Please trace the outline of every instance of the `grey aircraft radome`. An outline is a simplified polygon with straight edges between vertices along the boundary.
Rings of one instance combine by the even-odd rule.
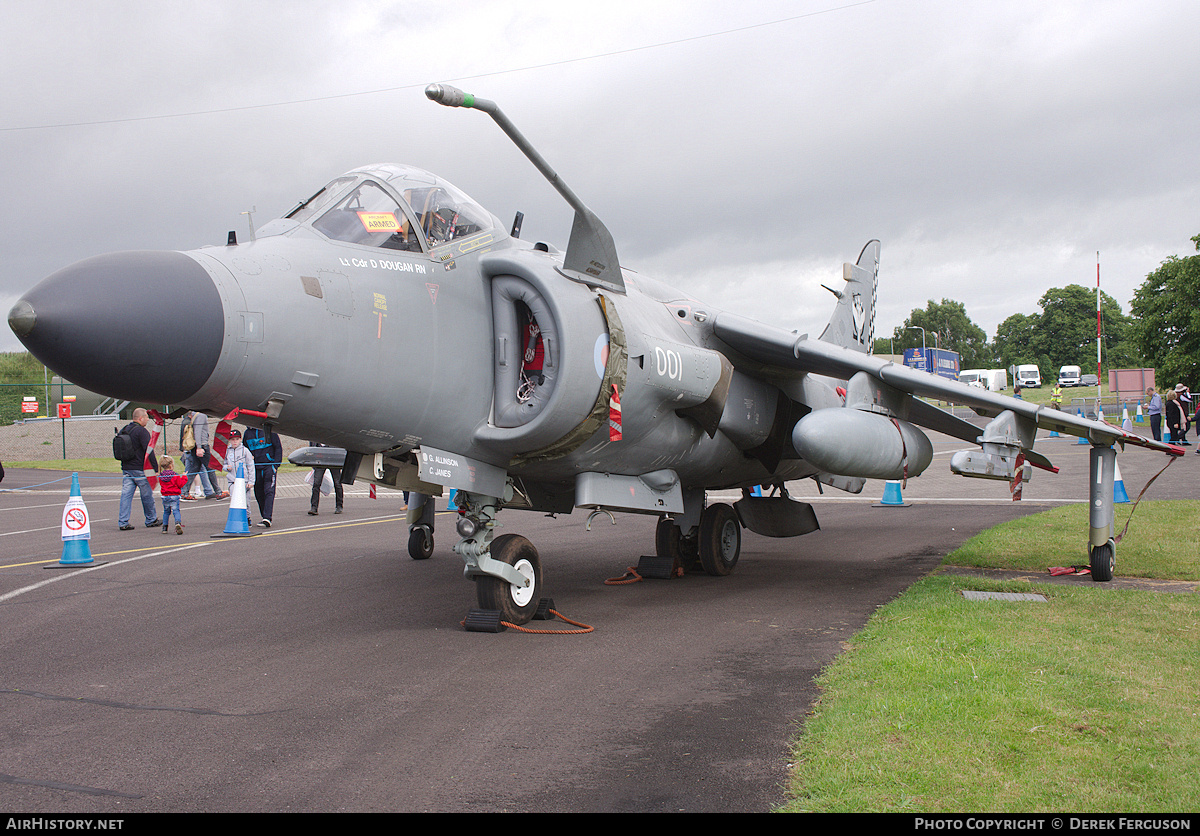
[[[1032,448],[1038,427],[1078,436],[1091,443],[1089,559],[1094,580],[1111,580],[1114,566],[1113,507],[1114,445],[1132,444],[1181,456],[1183,450],[1092,420],[975,388],[870,356],[880,243],[868,242],[855,263],[845,265],[831,321],[817,340],[718,309],[621,267],[611,234],[493,103],[435,83],[425,93],[440,104],[488,113],[572,207],[575,216],[566,251],[519,239],[520,214],[509,232],[496,218],[442,178],[405,165],[374,165],[347,172],[245,241],[184,252],[122,252],[88,258],[48,276],[18,301],[9,314],[10,327],[34,355],[65,379],[106,395],[222,416],[239,407],[265,415],[238,419],[330,445],[294,452],[295,464],[343,466],[343,483],[367,482],[410,491],[408,551],[421,560],[433,550],[433,497],[456,488],[458,542],[454,547],[476,584],[479,607],[517,625],[534,618],[544,595],[539,555],[526,537],[492,534],[500,510],[626,512],[657,515],[655,552],[660,563],[725,576],[738,561],[743,528],[765,536],[794,537],[819,528],[811,505],[789,498],[784,482],[805,479],[857,493],[868,479],[903,480],[920,475],[933,459],[924,427],[980,446],[954,454],[952,472],[1021,484],[1034,467],[1056,469]],[[982,429],[918,398],[960,403],[991,420]],[[141,299],[170,299],[179,316],[147,317]],[[706,502],[706,492],[741,488],[737,503]]]

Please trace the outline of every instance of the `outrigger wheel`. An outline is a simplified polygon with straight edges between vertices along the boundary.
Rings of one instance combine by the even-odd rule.
[[[1107,543],[1090,548],[1090,573],[1094,581],[1101,582],[1107,582],[1112,580],[1115,572],[1115,543],[1111,538]]]
[[[537,550],[527,538],[513,534],[506,534],[495,538],[490,544],[490,556],[494,559],[508,564],[529,581],[527,586],[518,586],[498,577],[482,574],[475,577],[477,588],[477,599],[480,609],[500,611],[502,621],[518,625],[524,624],[531,620],[537,612],[542,588],[542,572]]]

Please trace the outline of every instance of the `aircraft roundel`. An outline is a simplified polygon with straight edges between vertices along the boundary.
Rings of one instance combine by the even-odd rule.
[[[596,374],[602,380],[607,364],[609,352],[609,337],[607,333],[602,333],[597,337],[594,347],[594,359]]]

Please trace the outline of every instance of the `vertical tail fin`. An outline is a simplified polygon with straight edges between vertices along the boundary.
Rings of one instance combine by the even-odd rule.
[[[827,287],[838,299],[833,315],[821,336],[820,340],[865,353],[870,354],[874,338],[874,324],[880,242],[872,239],[863,249],[856,264],[844,263],[843,268],[844,287],[840,290]]]

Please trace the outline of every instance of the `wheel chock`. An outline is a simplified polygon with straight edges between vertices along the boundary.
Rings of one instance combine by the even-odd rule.
[[[497,610],[487,610],[472,608],[468,613],[463,623],[465,630],[472,632],[487,632],[496,633],[504,631],[506,628],[501,621],[501,612]]]
[[[674,562],[673,558],[668,557],[643,555],[639,557],[637,572],[643,579],[669,579],[673,578]]]
[[[555,620],[555,615],[550,611],[554,610],[554,603],[552,598],[540,598],[537,609],[535,613],[532,617],[532,620]]]

